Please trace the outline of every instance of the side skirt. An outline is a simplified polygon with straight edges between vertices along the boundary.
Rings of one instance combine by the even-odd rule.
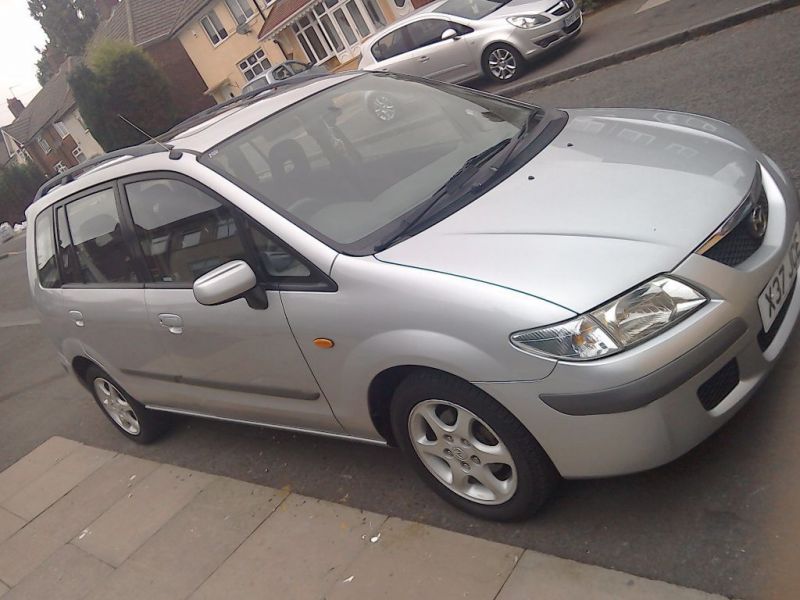
[[[389,446],[385,440],[376,440],[343,434],[289,426],[271,424],[262,422],[231,418],[217,416],[193,411],[160,406],[158,405],[146,405],[146,408],[156,411],[165,412],[189,416],[261,427],[320,436],[343,440],[363,443],[380,446]]]

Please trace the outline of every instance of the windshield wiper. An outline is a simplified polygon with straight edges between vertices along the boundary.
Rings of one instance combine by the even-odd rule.
[[[496,158],[490,168],[494,171],[493,176],[503,171],[506,166],[510,163],[511,159],[516,157],[518,151],[527,141],[533,125],[539,122],[542,111],[532,111],[519,131],[501,153],[497,154]]]
[[[420,206],[417,213],[403,223],[398,231],[387,240],[375,246],[374,253],[380,252],[388,248],[412,231],[426,216],[432,214],[434,208],[445,198],[449,197],[456,189],[461,187],[476,175],[487,162],[507,146],[515,144],[512,138],[507,138],[471,157],[439,188],[424,202]]]

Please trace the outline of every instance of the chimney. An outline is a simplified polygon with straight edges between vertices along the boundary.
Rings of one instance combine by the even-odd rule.
[[[7,99],[7,105],[9,110],[11,111],[15,118],[19,117],[25,108],[24,104],[16,97],[11,97],[13,98]]]

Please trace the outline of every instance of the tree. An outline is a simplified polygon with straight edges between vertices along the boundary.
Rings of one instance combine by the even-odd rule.
[[[79,67],[72,72],[69,81],[79,110],[88,128],[94,137],[107,152],[143,142],[149,138],[123,121],[120,115],[153,136],[159,135],[175,124],[175,110],[167,80],[163,73],[144,51],[125,42],[106,41],[92,48],[88,60],[88,66]]]
[[[17,164],[9,163],[0,170],[0,222],[18,223],[24,220],[24,212],[33,200],[38,189],[46,178],[34,163],[30,162],[26,164]]]
[[[28,0],[28,6],[31,16],[38,21],[54,48],[65,55],[78,57],[82,54],[86,44],[96,28],[99,21],[99,16],[93,0]]]

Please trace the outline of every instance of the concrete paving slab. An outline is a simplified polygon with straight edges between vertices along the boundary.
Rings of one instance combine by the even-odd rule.
[[[212,482],[144,544],[99,588],[89,597],[93,600],[142,600],[185,598],[201,585],[277,507],[289,493],[226,478],[219,478]]]
[[[80,443],[57,436],[52,437],[15,463],[0,473],[0,503],[17,492],[22,488],[37,479],[58,462],[81,445]]]
[[[113,572],[113,568],[70,544],[63,546],[18,585],[14,587],[3,596],[4,600],[56,599],[61,600],[80,600],[97,585],[104,580]]]
[[[13,586],[45,560],[62,545],[81,533],[83,529],[93,522],[118,501],[127,495],[159,465],[153,462],[125,455],[118,455],[89,476],[67,494],[0,546],[0,579]]]
[[[534,589],[537,597],[554,600],[627,600],[725,600],[722,596],[711,594],[666,583],[633,576],[625,573],[584,564],[528,550],[523,554],[522,558],[496,600],[529,600]]]
[[[2,502],[2,506],[8,510],[27,520],[31,520],[49,507],[92,473],[114,457],[115,453],[100,449],[81,445],[55,464],[36,479],[26,485]]]
[[[7,591],[9,590],[8,586],[7,586],[1,582],[0,583],[0,597],[4,596]]]
[[[91,524],[72,543],[113,566],[118,566],[196,496],[204,488],[214,480],[214,476],[163,464],[150,474],[127,495]]]
[[[20,517],[0,507],[0,544],[10,537],[25,525],[26,521]]]
[[[370,539],[370,544],[342,574],[325,596],[329,600],[349,598],[409,598],[438,600],[444,598],[467,598],[488,599],[495,598],[523,553],[522,549],[390,517],[380,529],[379,534]]]
[[[192,596],[192,600],[215,600],[219,598],[250,600],[258,598],[283,598],[320,600],[332,583],[341,577],[344,568],[370,543],[370,539],[385,520],[385,516],[310,498],[292,494],[280,506]]]

